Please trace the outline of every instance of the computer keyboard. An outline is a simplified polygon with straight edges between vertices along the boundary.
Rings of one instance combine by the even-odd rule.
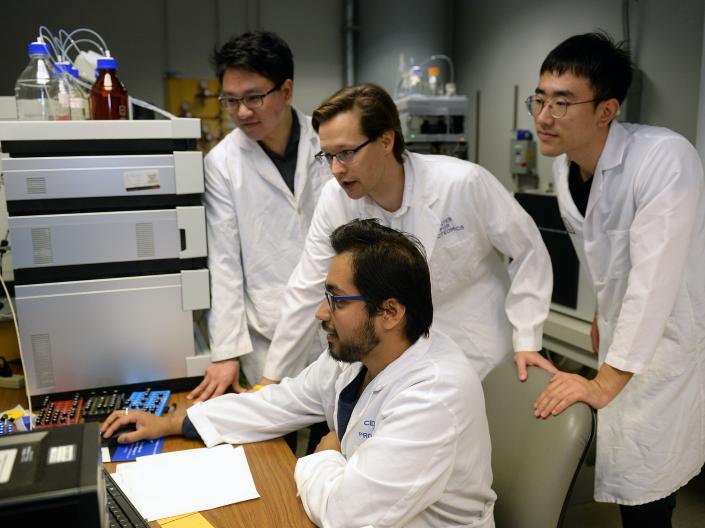
[[[115,482],[109,472],[103,466],[103,475],[105,483],[107,502],[109,524],[110,528],[128,528],[132,527],[139,528],[150,528],[147,523]]]

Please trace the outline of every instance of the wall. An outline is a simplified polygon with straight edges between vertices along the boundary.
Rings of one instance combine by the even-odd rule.
[[[704,31],[702,43],[702,54],[700,76],[699,101],[698,112],[698,118],[696,138],[696,146],[701,159],[705,165],[705,33]],[[704,28],[705,26],[705,19],[704,21]]]
[[[113,54],[119,61],[119,74],[131,95],[162,106],[164,101],[163,79],[168,76],[187,78],[214,78],[208,59],[216,43],[249,29],[261,28],[278,32],[289,44],[295,57],[296,83],[294,103],[309,114],[322,99],[342,86],[342,23],[342,1],[304,0],[289,2],[282,0],[204,0],[200,2],[181,0],[142,1],[124,0],[117,2],[78,0],[62,1],[36,0],[30,4],[18,0],[5,0],[2,4],[3,29],[0,33],[0,46],[3,56],[3,67],[0,71],[0,96],[13,94],[15,80],[28,61],[26,51],[28,43],[36,37],[39,25],[43,24],[55,33],[61,28],[71,30],[80,27],[88,27],[98,32],[107,42]]]
[[[474,103],[476,91],[481,92],[479,162],[488,168],[509,188],[513,188],[509,168],[509,141],[513,124],[514,86],[519,85],[518,127],[533,129],[533,122],[524,109],[523,101],[536,87],[540,64],[547,53],[565,38],[574,34],[603,29],[618,39],[622,39],[621,2],[617,0],[535,0],[531,3],[517,0],[497,0],[491,3],[456,1],[454,56],[459,76],[458,91],[471,97],[472,121],[477,113]],[[654,0],[630,1],[633,45],[638,64],[644,74],[641,113],[641,121],[674,129],[694,142],[697,119],[698,90],[703,46],[703,19],[705,4],[702,0],[675,0],[667,4]],[[551,179],[551,159],[539,156],[538,166],[542,189]]]
[[[386,0],[382,2],[375,0],[357,0],[357,19],[359,29],[357,40],[356,83],[375,82],[394,95],[399,76],[400,54],[404,54],[405,63],[408,68],[412,58],[417,65],[434,54],[451,54],[453,19],[452,12],[453,2],[449,0]],[[390,20],[395,20],[391,31]]]

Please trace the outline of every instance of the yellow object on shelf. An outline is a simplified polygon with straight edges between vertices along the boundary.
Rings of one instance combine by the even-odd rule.
[[[166,91],[166,109],[171,113],[179,117],[193,117],[201,119],[202,127],[202,135],[199,145],[199,149],[206,153],[222,139],[234,126],[230,121],[226,111],[222,109],[217,98],[219,93],[219,84],[217,80],[179,79],[167,79],[165,83]]]

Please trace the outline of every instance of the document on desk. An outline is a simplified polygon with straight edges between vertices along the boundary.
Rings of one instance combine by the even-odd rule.
[[[187,513],[206,510],[259,497],[242,447],[235,448],[231,445],[227,444],[210,448],[194,449],[141,457],[136,462],[118,465],[114,479],[143,516],[149,521]]]

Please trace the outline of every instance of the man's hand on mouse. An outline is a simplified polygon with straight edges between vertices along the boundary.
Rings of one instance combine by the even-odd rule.
[[[118,437],[118,444],[131,443],[146,439],[154,439],[171,435],[177,435],[181,433],[185,413],[172,413],[159,417],[143,411],[133,410],[121,410],[112,412],[101,425],[101,435],[105,438],[109,438],[125,425],[133,423],[137,429],[131,432],[125,432]]]

